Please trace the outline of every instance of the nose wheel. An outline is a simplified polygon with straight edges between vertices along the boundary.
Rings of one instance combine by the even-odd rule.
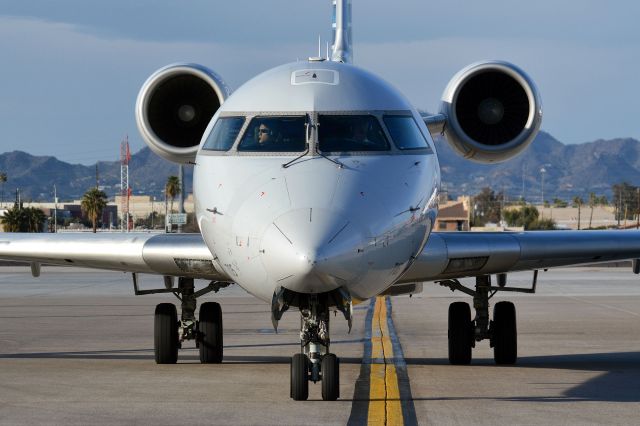
[[[308,357],[302,353],[293,354],[291,361],[291,375],[290,394],[291,398],[297,401],[307,400],[308,398],[310,363]]]
[[[309,381],[317,382],[321,380],[321,391],[322,399],[329,401],[337,400],[340,396],[339,381],[339,358],[334,354],[329,352],[329,309],[312,297],[307,307],[301,309],[301,352],[294,354],[291,360],[291,374],[290,397],[296,401],[307,400],[309,395]]]
[[[334,401],[339,398],[339,360],[335,354],[327,354],[322,359],[321,365],[322,383],[322,396],[323,400]]]
[[[293,400],[302,401],[308,399],[309,385],[309,381],[313,379],[313,375],[314,365],[304,353],[298,353],[293,355],[291,362],[291,370],[290,395]],[[320,374],[322,399],[326,401],[335,401],[340,397],[339,382],[339,359],[335,354],[329,353],[322,357],[320,364]]]

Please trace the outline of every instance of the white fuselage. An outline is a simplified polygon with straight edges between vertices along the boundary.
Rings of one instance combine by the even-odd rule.
[[[425,244],[437,214],[437,194],[440,180],[439,167],[433,144],[426,127],[415,110],[392,88],[372,75],[352,66],[329,62],[300,62],[279,67],[255,78],[240,89],[224,103],[208,127],[204,141],[220,117],[242,114],[249,122],[252,118],[274,115],[305,115],[314,124],[322,113],[368,114],[376,116],[382,124],[384,115],[401,112],[414,118],[429,146],[422,150],[402,151],[393,146],[388,152],[355,152],[326,154],[340,165],[322,157],[316,151],[318,126],[310,126],[307,136],[310,152],[293,154],[237,152],[236,147],[224,152],[199,151],[194,172],[194,190],[197,218],[205,242],[213,254],[219,267],[248,292],[266,301],[281,287],[300,293],[323,293],[342,287],[356,300],[363,300],[379,294],[392,284],[406,269]],[[294,75],[305,69],[315,72],[326,70],[338,75],[325,82],[302,83],[294,81]],[[299,157],[287,166],[282,165]]]

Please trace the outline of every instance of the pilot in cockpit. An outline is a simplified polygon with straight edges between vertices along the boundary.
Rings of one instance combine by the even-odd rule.
[[[351,141],[357,144],[367,145],[375,143],[373,141],[369,140],[368,136],[369,128],[369,124],[367,120],[359,119],[360,120],[355,120],[351,127]]]
[[[259,126],[257,132],[257,142],[259,147],[265,147],[272,144],[276,142],[277,138],[277,131],[275,123],[267,121],[263,121]]]

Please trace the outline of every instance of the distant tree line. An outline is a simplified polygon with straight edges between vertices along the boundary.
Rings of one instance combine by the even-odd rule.
[[[34,233],[43,231],[43,226],[47,218],[42,210],[32,207],[23,207],[22,203],[16,203],[12,208],[6,211],[0,219],[2,223],[5,232],[25,232]]]
[[[472,226],[484,226],[488,223],[498,223],[503,222],[511,226],[521,226],[527,229],[554,229],[555,223],[550,219],[543,219],[538,210],[521,199],[508,201],[506,195],[502,192],[496,192],[489,187],[485,187],[477,194],[473,196],[471,222]],[[615,220],[640,220],[640,188],[624,182],[612,186],[613,197],[610,204],[614,207]],[[609,205],[609,201],[605,195],[599,195],[591,191],[586,199],[579,195],[574,196],[570,201],[554,197],[551,202],[545,201],[543,207],[565,208],[570,205],[578,210],[577,221],[577,228],[582,229],[586,223],[588,229],[592,228],[594,208]],[[514,209],[514,205],[520,207]]]

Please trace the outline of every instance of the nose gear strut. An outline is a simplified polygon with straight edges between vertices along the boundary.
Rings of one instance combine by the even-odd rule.
[[[352,303],[350,295],[344,289],[338,289],[328,293],[313,295],[295,293],[289,290],[282,288],[275,292],[272,301],[272,319],[275,329],[283,313],[291,306],[297,306],[300,311],[300,353],[295,353],[291,360],[291,397],[295,400],[308,400],[309,381],[316,383],[320,380],[322,387],[322,399],[327,400],[335,400],[339,398],[339,358],[330,352],[330,309],[342,312],[349,325],[351,331],[352,313]]]

